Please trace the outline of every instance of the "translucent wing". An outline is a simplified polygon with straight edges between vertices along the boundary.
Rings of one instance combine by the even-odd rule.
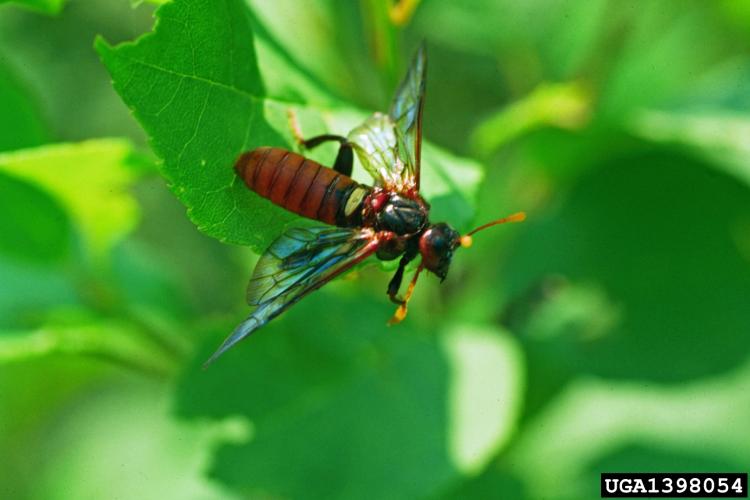
[[[234,345],[283,312],[310,292],[318,288],[372,254],[377,249],[379,242],[372,229],[351,229],[325,226],[321,227],[290,229],[274,241],[258,262],[247,288],[247,300],[249,304],[257,306],[254,312],[238,326],[205,364],[209,364]]]
[[[412,61],[409,71],[401,83],[391,104],[389,115],[395,123],[406,145],[410,160],[407,164],[412,170],[408,173],[414,178],[416,187],[419,190],[421,159],[422,120],[426,79],[426,72],[427,64],[425,46],[421,44]]]
[[[392,118],[381,113],[375,113],[359,126],[350,132],[348,139],[353,146],[362,165],[374,179],[376,185],[401,192],[411,187],[416,187],[407,174],[412,169],[407,166],[408,156],[403,148],[407,146],[401,137]]]
[[[419,188],[421,161],[421,127],[426,68],[426,57],[423,45],[417,52],[406,76],[397,90],[388,115],[376,113],[351,132],[348,137],[365,169],[372,175],[378,185],[401,192],[413,191],[417,192]]]

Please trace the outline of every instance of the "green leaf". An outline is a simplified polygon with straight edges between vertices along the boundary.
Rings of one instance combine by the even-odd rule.
[[[684,146],[745,182],[750,184],[750,145],[747,140],[750,129],[750,99],[744,89],[750,82],[750,61],[746,57],[729,62],[702,76],[692,84],[688,91],[660,106],[645,110],[635,115],[630,122],[630,129],[639,136],[654,142]]]
[[[514,474],[523,478],[530,498],[575,499],[599,497],[599,476],[602,470],[617,470],[625,472],[652,470],[671,472],[683,471],[746,470],[749,466],[750,435],[742,423],[750,420],[750,366],[745,362],[741,367],[720,377],[713,377],[694,383],[669,386],[600,380],[596,378],[580,379],[570,387],[527,427],[503,461]]]
[[[464,2],[426,2],[419,7],[414,22],[421,33],[428,38],[464,51],[484,54],[494,57],[521,53],[525,55],[522,72],[534,71],[541,62],[546,77],[555,80],[572,78],[596,47],[598,38],[606,21],[607,0],[532,0],[521,2],[510,0],[469,0]],[[508,75],[515,79],[519,75]]]
[[[0,64],[0,108],[3,114],[3,118],[0,122],[0,151],[5,151],[40,145],[46,138],[46,128],[34,101],[22,84],[4,64]]]
[[[471,140],[472,150],[482,157],[486,157],[517,137],[532,130],[546,126],[555,126],[563,128],[579,128],[587,121],[591,106],[591,98],[580,83],[573,82],[564,84],[550,85],[542,85],[526,97],[494,113],[478,125],[472,133]]]
[[[139,173],[131,165],[132,149],[128,141],[113,139],[100,139],[74,144],[52,145],[10,153],[0,154],[0,172],[13,176],[35,186],[51,195],[59,205],[63,207],[81,231],[87,249],[94,258],[101,258],[106,255],[112,245],[135,227],[138,217],[137,203],[127,190]]]
[[[478,473],[487,462],[513,435],[515,423],[520,412],[520,395],[522,391],[520,352],[511,338],[496,329],[463,324],[451,326],[442,339],[442,347],[451,367],[450,404],[449,450],[453,461],[463,473],[472,474]],[[476,408],[483,408],[477,413]]]
[[[373,84],[372,73],[373,69],[355,43],[362,35],[358,29],[347,29],[345,25],[357,23],[357,6],[324,0],[314,0],[306,4],[305,9],[299,9],[295,0],[279,0],[271,3],[260,0],[248,0],[258,59],[258,64],[262,71],[268,96],[287,101],[328,105],[340,103],[335,97],[363,94],[362,84]],[[351,64],[347,58],[357,57],[357,64]],[[358,78],[364,72],[367,79]],[[288,30],[289,26],[294,26],[295,30]],[[348,78],[340,78],[345,73]]]
[[[24,463],[12,466],[30,474],[23,488],[4,496],[56,500],[100,497],[105,490],[108,497],[129,498],[232,500],[236,498],[205,478],[203,471],[211,449],[218,442],[231,438],[237,427],[231,419],[217,424],[178,422],[170,415],[168,385],[147,380],[104,372],[106,383],[99,382],[95,387],[45,415],[55,422],[54,431],[45,431],[47,420],[37,432],[17,449],[12,461]],[[38,436],[45,436],[41,443]]]
[[[152,147],[164,161],[162,169],[176,195],[187,205],[190,218],[205,232],[222,240],[253,245],[256,250],[261,250],[293,217],[247,190],[231,168],[239,152],[263,145],[285,145],[264,116],[263,92],[253,47],[253,38],[246,7],[235,0],[215,2],[203,0],[198,2],[174,2],[158,8],[156,30],[135,42],[112,48],[101,39],[96,41],[97,50],[113,77],[115,87],[150,136]]]
[[[467,325],[451,325],[437,335],[405,321],[395,332],[383,323],[393,309],[361,295],[348,298],[344,295],[322,290],[300,302],[294,309],[210,367],[209,371],[188,370],[179,387],[178,412],[186,417],[202,419],[238,414],[247,417],[255,427],[251,441],[220,448],[211,471],[213,477],[245,495],[262,494],[294,498],[357,498],[366,493],[367,498],[419,498],[436,494],[447,486],[481,469],[512,435],[520,403],[521,371],[520,354],[512,340],[496,330]],[[196,361],[196,368],[220,340],[217,335]],[[319,314],[324,308],[337,314]]]
[[[0,218],[0,251],[18,260],[45,262],[60,260],[68,251],[72,240],[72,232],[71,223],[65,210],[50,194],[39,187],[3,173],[0,166],[0,213],[6,214]]]
[[[688,88],[697,76],[709,70],[730,53],[738,51],[736,46],[731,46],[721,27],[715,21],[712,4],[703,2],[674,2],[659,0],[647,4],[631,21],[632,27],[614,64],[602,85],[599,112],[604,117],[615,122],[630,118],[630,114],[642,108],[659,105]]]
[[[164,161],[162,171],[176,195],[187,206],[190,218],[204,232],[223,241],[248,245],[260,253],[295,217],[249,191],[234,173],[232,166],[240,152],[262,146],[278,146],[290,148],[293,143],[286,112],[292,106],[298,112],[305,135],[312,135],[326,131],[345,133],[367,114],[355,109],[338,107],[329,109],[295,106],[267,97],[258,68],[253,44],[252,17],[246,5],[238,0],[188,2],[177,0],[158,9],[155,31],[134,42],[112,47],[99,38],[95,46],[112,76],[115,87],[150,136],[152,147]],[[453,213],[455,206],[460,206],[459,217],[470,220],[473,200],[469,198],[481,177],[479,165],[464,160],[454,171],[452,157],[433,149],[426,157],[424,169],[425,195],[438,197],[435,208],[440,213]],[[330,165],[336,152],[330,147],[310,156]],[[263,74],[265,79],[288,78],[290,82],[300,81],[301,75]]]
[[[48,14],[58,14],[67,0],[0,0],[0,4],[5,3],[14,3],[26,7],[30,9]]]
[[[0,423],[2,446],[0,450],[0,460],[3,464],[3,473],[0,477],[0,496],[5,497],[31,497],[27,492],[37,483],[48,439],[38,440],[50,418],[60,421],[56,416],[68,409],[71,401],[81,401],[81,388],[94,386],[100,389],[103,380],[111,379],[112,372],[120,371],[107,364],[81,362],[80,358],[58,356],[35,358],[23,363],[1,364],[0,391],[3,395],[3,403],[0,407]]]
[[[438,498],[462,500],[484,500],[490,498],[507,498],[517,500],[525,500],[529,498],[525,491],[524,485],[521,478],[517,475],[493,463],[484,471],[479,476],[471,478],[466,481],[459,484],[444,495]]]
[[[161,375],[169,374],[174,368],[174,360],[165,355],[163,351],[145,337],[137,327],[121,320],[93,318],[85,314],[77,313],[73,315],[67,313],[65,318],[52,320],[37,329],[31,330],[0,331],[0,364],[23,361],[39,357],[57,354],[74,354],[100,358],[145,372]]]
[[[19,322],[26,326],[30,317],[35,319],[40,311],[45,311],[49,309],[78,303],[80,299],[78,291],[67,273],[61,270],[53,271],[47,267],[28,265],[28,261],[19,260],[0,254],[0,317],[0,328],[14,328],[18,326]],[[34,255],[37,250],[28,247],[27,253]]]
[[[750,268],[747,264],[750,221],[750,191],[747,185],[692,157],[672,152],[652,150],[611,159],[582,177],[548,213],[531,217],[517,240],[511,245],[509,259],[513,263],[502,274],[511,296],[532,298],[549,277],[562,276],[586,293],[559,295],[546,313],[543,308],[527,327],[539,330],[524,336],[534,355],[531,366],[558,366],[564,371],[591,373],[612,378],[631,378],[675,383],[721,373],[746,361],[750,338],[736,333],[746,331],[750,323],[750,310],[742,305],[750,294]]]

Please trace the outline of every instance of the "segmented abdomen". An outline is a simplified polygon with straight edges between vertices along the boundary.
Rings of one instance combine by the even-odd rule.
[[[235,164],[235,170],[249,188],[261,196],[286,209],[299,215],[329,224],[348,227],[361,225],[362,203],[371,189],[354,181],[349,177],[336,172],[296,153],[273,147],[262,147],[242,154]]]

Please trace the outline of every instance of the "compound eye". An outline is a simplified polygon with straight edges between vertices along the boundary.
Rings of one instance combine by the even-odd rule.
[[[453,249],[455,245],[453,243],[453,233],[458,234],[448,226],[444,224],[437,224],[426,231],[422,236],[419,243],[420,251],[425,267],[442,278],[446,275],[452,259]]]
[[[444,252],[446,248],[446,241],[445,237],[441,234],[435,234],[433,238],[431,238],[431,243],[434,253],[440,254]]]

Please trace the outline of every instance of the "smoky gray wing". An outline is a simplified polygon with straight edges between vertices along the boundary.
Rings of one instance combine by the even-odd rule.
[[[421,134],[422,112],[425,83],[426,59],[423,45],[417,52],[406,76],[399,86],[388,114],[375,113],[359,126],[350,132],[348,139],[353,146],[361,163],[374,179],[376,184],[400,192],[417,192],[419,187],[421,152]]]
[[[325,226],[308,228],[292,228],[276,239],[258,261],[247,290],[247,303],[257,306],[249,317],[238,326],[205,364],[209,364],[234,345],[283,312],[310,292],[318,288],[375,252],[379,243],[374,230],[358,228],[354,229]]]
[[[398,88],[390,107],[389,114],[405,144],[404,148],[409,159],[406,163],[407,169],[406,173],[414,178],[417,189],[419,188],[419,181],[421,165],[421,152],[422,120],[426,82],[426,75],[427,63],[425,47],[423,43],[418,49],[412,61],[408,72]]]
[[[406,145],[402,137],[400,137],[395,123],[390,116],[380,113],[374,113],[364,122],[349,133],[348,140],[352,145],[362,165],[374,179],[376,185],[399,191],[404,186],[406,167],[408,156],[404,154]]]

